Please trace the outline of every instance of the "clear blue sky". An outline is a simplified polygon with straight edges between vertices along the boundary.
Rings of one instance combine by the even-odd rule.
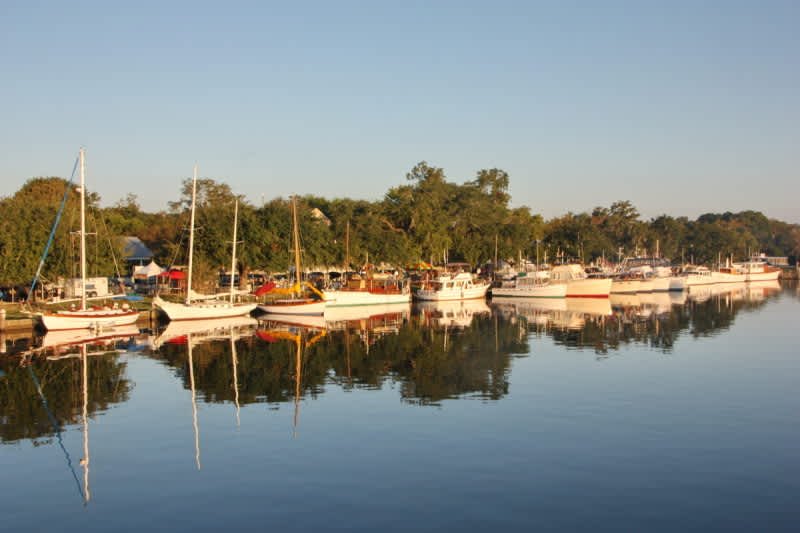
[[[165,209],[196,161],[202,175],[225,181],[253,202],[293,193],[378,199],[421,159],[444,169],[450,181],[471,180],[479,169],[497,167],[510,172],[513,201],[547,217],[586,210],[621,199],[632,200],[646,218],[664,213],[694,217],[703,212],[755,208],[773,217],[800,223],[800,2],[739,1],[697,2],[517,2],[461,1],[381,2],[126,2],[1,2],[0,7],[0,102],[0,195],[10,195],[32,176],[69,174],[78,146],[87,146],[89,188],[100,193],[106,206],[134,192],[146,210]]]

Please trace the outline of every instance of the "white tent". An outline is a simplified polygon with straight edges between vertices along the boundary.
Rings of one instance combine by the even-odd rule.
[[[140,266],[134,267],[133,276],[136,279],[145,279],[157,276],[163,272],[164,272],[164,269],[156,264],[152,259],[149,264],[145,266]]]

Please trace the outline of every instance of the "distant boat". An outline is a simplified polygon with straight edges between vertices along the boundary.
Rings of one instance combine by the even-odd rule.
[[[747,281],[750,282],[777,281],[782,273],[780,268],[768,265],[764,260],[759,257],[754,257],[750,261],[732,264],[743,272]]]
[[[234,276],[231,276],[230,297],[228,301],[218,299],[218,295],[198,295],[192,291],[192,271],[194,240],[196,197],[197,168],[195,164],[192,182],[192,199],[190,221],[189,250],[186,299],[184,303],[170,302],[164,300],[157,294],[153,300],[153,305],[164,313],[171,320],[190,320],[237,317],[250,314],[256,308],[256,303],[235,303]],[[232,271],[234,271],[236,262],[236,243],[238,219],[238,200],[235,206],[233,229]]]
[[[548,272],[545,271],[521,272],[511,281],[503,281],[500,286],[490,288],[492,297],[546,298],[564,298],[567,293],[567,284],[551,282]]]
[[[139,314],[137,310],[131,309],[126,305],[121,308],[116,307],[88,308],[86,280],[87,275],[86,252],[85,192],[85,149],[81,148],[79,153],[80,171],[80,254],[81,290],[80,305],[78,309],[53,312],[35,313],[47,331],[78,329],[100,329],[133,324],[138,320]]]
[[[485,298],[490,286],[489,282],[475,281],[471,273],[467,272],[460,272],[455,274],[447,273],[442,273],[432,280],[428,282],[426,286],[418,289],[413,298],[424,301],[452,301],[457,300],[480,299]]]

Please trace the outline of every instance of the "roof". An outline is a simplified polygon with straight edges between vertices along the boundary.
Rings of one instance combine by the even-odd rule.
[[[138,237],[132,236],[125,236],[121,238],[123,246],[123,250],[122,255],[125,260],[133,261],[146,260],[151,260],[154,254],[149,249]]]

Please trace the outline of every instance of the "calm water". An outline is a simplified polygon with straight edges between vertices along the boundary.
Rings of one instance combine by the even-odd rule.
[[[342,530],[379,531],[680,530],[795,531],[800,514],[800,353],[798,349],[800,302],[796,286],[736,287],[685,294],[597,301],[501,302],[373,309],[374,317],[338,316],[335,321],[301,327],[266,321],[217,322],[211,332],[203,324],[173,325],[165,330],[65,348],[37,348],[67,340],[51,337],[7,344],[8,356],[0,356],[0,461],[3,484],[0,518],[3,530],[97,531]]]

